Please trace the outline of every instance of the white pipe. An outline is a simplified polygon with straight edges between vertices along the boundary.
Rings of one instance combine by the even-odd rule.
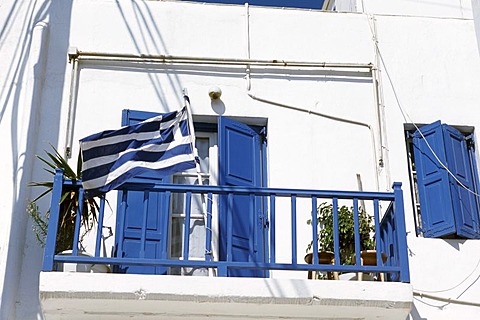
[[[168,55],[140,55],[116,53],[86,52],[77,51],[77,58],[79,62],[86,61],[98,61],[121,62],[149,63],[156,64],[165,64],[172,63],[218,65],[250,65],[270,67],[291,67],[314,68],[326,68],[367,69],[367,72],[371,72],[373,64],[357,63],[334,63],[322,62],[300,61],[290,61],[274,59],[268,60],[241,59],[229,58],[201,57],[178,56]]]
[[[377,162],[376,147],[375,136],[372,128],[369,124],[353,120],[338,117],[306,109],[277,102],[276,102],[255,96],[250,90],[246,90],[249,97],[255,100],[265,103],[297,111],[303,112],[337,121],[365,127],[369,129],[370,134],[371,138],[372,147],[374,151],[373,153],[374,161],[373,163],[375,176],[375,185],[378,192],[379,189],[379,183],[377,166],[378,160]],[[251,86],[249,77],[247,80],[247,87],[250,88]]]
[[[469,301],[461,300],[453,298],[447,298],[429,294],[421,292],[414,290],[413,293],[414,296],[418,296],[421,298],[425,298],[432,299],[448,303],[466,305],[471,306],[480,307],[480,302],[474,301]]]
[[[254,60],[250,59],[250,53],[249,22],[247,24],[247,59],[222,58],[202,57],[191,57],[185,56],[134,54],[113,53],[91,52],[81,51],[73,47],[69,48],[68,58],[72,65],[71,81],[69,97],[69,106],[67,118],[66,138],[65,147],[65,157],[70,159],[73,143],[73,136],[77,98],[79,70],[79,64],[83,62],[95,61],[106,62],[150,64],[179,64],[202,65],[217,65],[246,66],[247,79],[250,84],[250,66],[275,67],[319,68],[322,69],[328,68],[341,69],[366,69],[366,71],[354,71],[359,73],[363,73],[367,72],[371,74],[373,66],[372,64],[353,63],[336,63],[318,62],[273,60]],[[246,3],[247,19],[249,20],[249,7]]]
[[[69,60],[72,64],[69,98],[69,106],[67,118],[67,122],[66,137],[64,154],[66,159],[71,158],[72,154],[71,154],[73,146],[73,136],[75,121],[76,106],[77,100],[78,82],[78,68],[79,64],[78,55],[78,51],[74,48],[69,48]]]
[[[372,23],[371,32],[372,32],[375,49],[375,57],[377,68],[372,68],[372,74],[374,81],[374,95],[376,100],[377,116],[379,137],[380,149],[379,151],[381,163],[379,165],[384,168],[385,176],[385,181],[387,190],[390,190],[392,183],[391,183],[389,155],[388,142],[385,134],[386,130],[385,112],[381,80],[381,74],[379,69],[381,65],[376,26],[375,22],[375,18],[372,14],[371,19]]]
[[[15,305],[23,281],[30,281],[21,278],[22,268],[27,268],[35,259],[29,254],[38,249],[29,248],[27,241],[27,230],[29,220],[26,210],[27,201],[31,195],[31,188],[26,188],[26,183],[32,180],[34,172],[34,154],[36,150],[38,139],[38,123],[42,105],[43,84],[45,80],[45,75],[48,45],[49,27],[48,22],[39,21],[30,31],[23,40],[30,44],[27,54],[21,58],[26,60],[27,64],[22,83],[17,84],[21,94],[21,98],[17,117],[12,116],[12,133],[13,140],[11,153],[17,162],[13,166],[13,180],[8,187],[13,189],[11,215],[5,210],[2,215],[2,239],[8,242],[3,243],[0,252],[0,277],[3,281],[3,287],[0,291],[0,319],[13,319],[15,314]]]
[[[250,21],[249,4],[245,2],[246,20],[246,51],[247,59],[251,61],[250,32]],[[247,64],[245,74],[246,72],[246,76],[245,78],[247,82],[247,93],[249,92],[251,87],[250,72],[250,64]]]
[[[246,46],[247,58],[249,61],[251,57],[250,44],[250,21],[249,4],[247,3],[245,3],[246,25],[246,31],[247,41]]]
[[[277,102],[258,97],[253,94],[251,90],[251,86],[250,69],[248,64],[246,70],[247,94],[250,98],[258,101],[269,104],[297,111],[304,112],[318,116],[330,119],[331,120],[343,122],[368,128],[370,133],[374,159],[373,164],[374,168],[375,184],[377,191],[379,190],[379,181],[377,165],[378,162],[377,157],[377,149],[376,145],[375,136],[373,130],[369,124],[353,120],[338,117],[329,115],[322,113]],[[248,3],[245,4],[246,12],[246,25],[247,57],[250,62],[250,29],[249,8]],[[367,64],[369,70],[373,73],[373,64]],[[374,94],[374,98],[376,102],[378,101],[376,93]],[[376,87],[376,82],[374,82],[374,87]]]

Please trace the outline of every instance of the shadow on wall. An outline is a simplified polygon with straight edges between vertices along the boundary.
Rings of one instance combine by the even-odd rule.
[[[26,210],[26,203],[36,195],[31,195],[32,189],[24,187],[31,181],[42,181],[45,173],[41,170],[34,170],[34,155],[43,153],[50,143],[55,144],[64,138],[65,132],[59,132],[59,124],[67,120],[61,119],[64,84],[70,82],[64,77],[68,73],[67,54],[69,45],[73,45],[70,33],[73,5],[71,1],[21,1],[9,0],[2,4],[4,22],[0,34],[0,46],[3,62],[1,66],[3,83],[0,87],[0,125],[10,125],[10,136],[5,138],[5,148],[11,148],[12,167],[10,175],[12,179],[10,195],[13,193],[11,221],[8,243],[6,254],[5,274],[0,275],[4,279],[0,304],[0,319],[38,319],[42,317],[38,291],[38,275],[42,260],[42,253],[38,246],[27,244],[35,242]],[[130,36],[127,40],[133,42],[138,52],[149,51],[168,54],[159,26],[146,2],[116,2],[114,5],[122,18]],[[149,77],[160,103],[166,108],[165,93],[157,75],[149,73]],[[182,92],[183,88],[177,74],[168,74],[169,84],[176,92]],[[142,34],[133,33],[138,28],[146,32]],[[39,35],[35,39],[38,28],[43,28]],[[178,104],[183,104],[182,98],[179,94]],[[129,10],[133,10],[134,14],[124,14]],[[149,48],[153,42],[154,48]]]
[[[411,311],[410,315],[410,319],[413,320],[429,320],[426,318],[421,317],[415,305],[414,305]]]
[[[143,2],[120,2],[116,1],[116,6],[129,33],[130,39],[133,43],[137,52],[142,52],[152,44],[154,47],[150,50],[159,54],[169,55],[170,54],[160,31],[158,19],[155,19],[147,3]],[[162,86],[158,77],[154,74],[148,74],[148,75],[154,89],[155,88],[158,99],[161,105],[165,107],[165,110],[168,110],[168,105],[165,99],[166,95],[162,88],[166,85]],[[168,74],[169,84],[175,92],[182,93],[183,87],[178,76],[174,74]],[[123,9],[128,5],[131,5],[134,12],[135,19],[128,19],[124,11],[128,8]],[[141,30],[146,30],[142,37],[137,38],[131,29],[135,26]],[[177,105],[183,105],[183,101],[180,93],[177,98]]]
[[[31,190],[25,186],[42,172],[33,170],[34,158],[50,141],[55,142],[59,137],[58,124],[60,120],[64,77],[66,73],[65,59],[68,47],[72,4],[70,1],[16,1],[12,0],[2,4],[2,8],[6,14],[0,36],[2,59],[7,62],[2,68],[2,85],[0,91],[0,126],[10,126],[10,135],[4,138],[5,148],[11,148],[11,172],[12,182],[4,184],[11,186],[12,204],[11,220],[8,242],[3,278],[0,319],[38,319],[42,317],[38,291],[38,275],[42,259],[42,253],[38,246],[25,245],[34,242],[33,235],[30,231],[31,224],[26,213],[27,200],[31,198]],[[44,127],[38,126],[41,123],[49,123]],[[49,79],[54,79],[52,83],[48,83]]]

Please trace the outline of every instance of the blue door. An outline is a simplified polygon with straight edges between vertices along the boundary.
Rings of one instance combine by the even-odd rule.
[[[264,262],[266,253],[265,246],[266,223],[264,220],[262,199],[253,195],[237,195],[230,199],[225,196],[221,197],[219,205],[220,247],[220,260],[248,262]],[[253,127],[220,116],[218,133],[219,141],[219,185],[257,187],[262,186],[262,146],[264,141],[259,133]],[[266,271],[254,269],[228,269],[228,276],[259,277],[266,277]],[[231,243],[227,242],[228,226],[232,225],[232,236]]]
[[[128,258],[137,258],[142,257],[156,259],[168,258],[168,230],[170,203],[162,193],[147,193],[135,191],[119,192],[116,229],[124,232],[117,232],[116,245],[116,255]],[[262,186],[265,172],[262,166],[266,163],[263,158],[265,142],[259,129],[225,118],[221,117],[218,124],[219,174],[218,180],[220,185],[238,186]],[[266,247],[266,222],[263,217],[262,199],[256,198],[251,203],[249,195],[233,197],[232,202],[228,203],[227,199],[221,197],[219,205],[219,216],[220,232],[219,236],[220,250],[220,260],[226,259],[227,247],[226,234],[227,215],[231,215],[233,224],[232,261],[251,261],[261,262],[265,261]],[[115,272],[154,274],[163,274],[167,272],[166,268],[146,266],[117,266]],[[128,125],[136,123],[157,115],[157,113],[123,110],[122,125]],[[259,270],[237,270],[229,270],[229,276],[260,277],[268,276],[266,272]],[[134,181],[146,181],[154,183],[161,183],[170,182],[168,177],[163,177],[151,175],[142,175],[131,180]],[[142,237],[145,233],[146,245],[142,247]],[[212,127],[207,125],[209,132]],[[144,201],[147,195],[148,202]]]
[[[116,256],[127,258],[138,258],[161,259],[167,258],[168,228],[168,217],[169,204],[165,198],[165,194],[156,192],[129,191],[127,192],[119,191],[117,206],[116,230],[123,230],[123,232],[117,232],[116,243]],[[167,269],[163,267],[143,266],[118,266],[114,268],[115,272],[123,273],[150,274],[166,274]],[[122,126],[128,125],[132,125],[157,115],[157,113],[124,110],[122,116]],[[168,177],[159,176],[152,173],[146,173],[134,178],[129,182],[147,182],[157,184],[164,183]]]

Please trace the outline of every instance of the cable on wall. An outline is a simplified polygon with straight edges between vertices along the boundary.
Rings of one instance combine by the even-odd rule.
[[[435,158],[438,162],[455,181],[464,189],[473,194],[477,197],[480,197],[480,194],[472,190],[463,184],[447,167],[439,158],[423,134],[420,129],[401,105],[398,95],[396,91],[392,80],[388,71],[384,60],[379,48],[378,41],[374,41],[374,44],[384,70],[393,92],[397,107],[398,107],[406,123],[412,123],[421,136],[424,140],[428,148],[432,153]],[[369,23],[370,30],[375,40],[376,39],[375,34],[369,18],[368,24]]]

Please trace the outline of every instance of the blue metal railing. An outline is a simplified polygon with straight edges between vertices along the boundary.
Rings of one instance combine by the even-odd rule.
[[[122,185],[121,190],[142,191],[146,193],[161,193],[164,198],[165,210],[170,210],[170,201],[172,194],[183,194],[185,203],[185,220],[183,242],[183,258],[150,259],[139,253],[139,258],[113,257],[100,257],[101,238],[104,216],[105,199],[101,197],[94,257],[78,255],[82,205],[78,207],[72,256],[55,254],[56,241],[60,216],[60,203],[64,188],[79,191],[79,202],[83,197],[83,189],[80,181],[65,180],[61,171],[57,171],[55,176],[43,266],[43,271],[52,271],[56,262],[61,263],[79,263],[132,266],[183,267],[216,269],[217,276],[228,276],[228,270],[236,269],[279,270],[337,272],[385,273],[387,281],[410,282],[409,274],[403,201],[401,183],[394,183],[392,192],[365,192],[264,188],[167,184],[156,185],[140,183]],[[235,195],[249,195],[251,203],[261,197],[268,212],[268,252],[264,261],[256,262],[231,261],[232,246],[232,213],[228,213],[226,228],[227,253],[225,259],[219,261],[218,257],[212,258],[212,223],[211,214],[206,214],[205,225],[205,259],[190,259],[189,254],[190,218],[192,196],[201,194],[206,196],[207,212],[212,212],[212,200],[214,196],[225,196],[229,199]],[[317,204],[319,199],[331,201],[334,214],[334,264],[320,264],[318,256],[313,254],[312,264],[299,262],[297,211],[297,202],[301,199],[307,199],[311,204],[310,212],[317,212]],[[338,221],[339,201],[351,201],[354,212],[355,248],[355,260],[353,265],[341,265],[340,260]],[[362,265],[359,228],[359,200],[372,207],[375,225],[376,253],[376,265]],[[277,254],[281,248],[277,238],[277,233],[283,233],[291,232],[291,250],[288,254],[292,260],[288,262],[277,262]],[[318,252],[318,230],[316,214],[311,214],[311,236],[313,252]],[[285,208],[277,206],[279,199],[290,199],[290,214],[285,216]],[[146,218],[142,227],[141,247],[145,248]],[[290,226],[290,230],[277,230],[279,224]],[[382,204],[387,203],[385,213],[381,212]],[[168,247],[166,243],[164,247],[164,257]],[[168,231],[168,226],[163,227]]]

